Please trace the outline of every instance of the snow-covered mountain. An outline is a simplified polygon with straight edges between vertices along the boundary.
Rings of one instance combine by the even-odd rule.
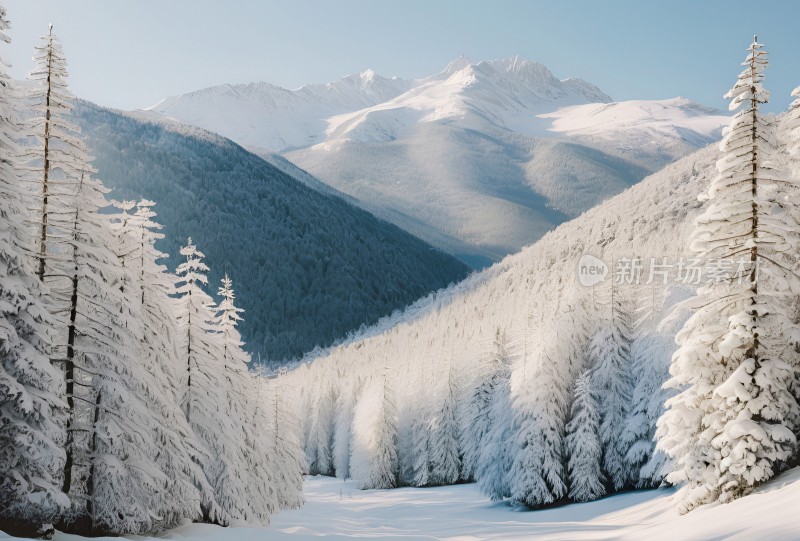
[[[354,198],[364,208],[477,266],[496,260],[540,238],[547,231],[617,193],[678,158],[717,139],[727,116],[683,98],[652,101],[613,102],[605,93],[582,79],[559,79],[544,65],[518,57],[477,63],[461,57],[436,74],[419,80],[384,79],[370,71],[324,85],[310,85],[291,91],[265,84],[216,87],[164,100],[148,111],[213,130],[257,151],[278,152],[335,189]]]
[[[389,100],[409,89],[413,83],[399,78],[385,79],[370,69],[358,74],[349,75],[331,83],[315,85],[306,85],[296,90],[289,90],[264,82],[246,84],[217,86],[162,100],[148,110],[219,133],[241,144],[279,151],[310,146],[320,141],[327,127],[327,118],[345,112],[356,110]]]
[[[234,278],[239,302],[246,311],[241,329],[249,350],[258,358],[274,361],[297,357],[317,346],[329,344],[364,325],[403,307],[432,291],[464,277],[469,270],[461,262],[350,203],[277,155],[269,163],[216,134],[170,122],[146,120],[81,102],[75,113],[100,175],[116,199],[143,197],[157,201],[155,209],[167,235],[160,249],[170,254],[169,267],[174,268],[183,259],[178,252],[189,236],[206,255],[211,271],[209,283],[216,286],[225,271]]]

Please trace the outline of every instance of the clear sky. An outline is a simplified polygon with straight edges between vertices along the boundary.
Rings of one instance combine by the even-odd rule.
[[[321,83],[371,67],[383,76],[420,77],[438,72],[448,61],[464,53],[475,61],[520,55],[544,63],[560,78],[574,76],[589,80],[617,100],[666,98],[682,95],[711,106],[725,107],[721,95],[733,84],[750,39],[756,32],[772,55],[766,85],[774,94],[772,110],[786,108],[792,87],[800,84],[800,1],[637,0],[45,0],[0,0],[6,6],[12,25],[12,45],[2,47],[3,56],[13,63],[11,74],[20,78],[30,70],[33,47],[52,21],[68,55],[73,93],[103,105],[127,109],[149,106],[161,98],[217,84],[263,80],[293,89],[307,82]]]

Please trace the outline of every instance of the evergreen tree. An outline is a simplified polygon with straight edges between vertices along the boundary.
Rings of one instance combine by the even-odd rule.
[[[726,97],[731,99],[731,110],[739,109],[719,146],[723,154],[717,164],[718,175],[711,183],[705,212],[699,217],[691,239],[691,249],[708,262],[740,259],[734,271],[699,288],[697,297],[688,301],[694,312],[677,337],[679,348],[672,360],[670,385],[681,392],[668,401],[668,409],[659,422],[659,446],[676,460],[675,471],[668,476],[669,482],[684,484],[678,495],[678,510],[685,513],[700,505],[716,501],[724,502],[747,494],[774,474],[796,449],[794,427],[800,413],[789,387],[795,368],[786,362],[788,337],[797,337],[798,330],[788,311],[799,287],[793,271],[800,228],[787,204],[786,194],[798,189],[776,168],[773,118],[760,112],[759,105],[768,102],[769,94],[762,85],[768,56],[756,39],[748,49],[745,68]]]
[[[65,455],[63,449],[65,434],[66,408],[61,398],[64,392],[63,376],[49,361],[54,338],[51,328],[55,323],[41,304],[42,287],[20,251],[24,202],[21,197],[16,164],[19,154],[15,141],[18,129],[10,79],[5,72],[5,65],[0,62],[0,529],[12,535],[47,535],[52,528],[50,524],[70,503],[61,490]],[[5,8],[0,5],[0,40],[10,42],[4,31],[9,27]]]
[[[163,236],[160,225],[154,221],[156,214],[152,209],[155,203],[148,200],[140,200],[136,205],[136,212],[131,216],[117,218],[117,226],[126,239],[119,241],[119,254],[132,280],[125,293],[132,306],[138,306],[138,317],[141,322],[142,334],[139,338],[143,350],[140,358],[148,378],[143,384],[142,393],[147,397],[151,413],[158,421],[155,425],[156,439],[161,443],[153,452],[155,461],[166,476],[166,489],[161,492],[158,515],[162,518],[163,528],[172,527],[185,518],[197,519],[201,517],[200,502],[213,497],[212,490],[199,464],[208,458],[180,409],[182,387],[179,376],[182,370],[177,349],[178,333],[174,310],[174,280],[160,260],[167,257],[154,246]],[[124,204],[128,211],[132,209],[131,204]]]
[[[592,366],[592,386],[597,392],[600,421],[599,433],[603,449],[603,468],[611,487],[618,491],[625,486],[630,474],[625,458],[628,449],[621,440],[631,398],[632,387],[631,372],[632,366],[630,354],[631,342],[630,310],[626,301],[612,283],[611,306],[611,326],[603,328],[594,336],[589,346],[587,366]]]
[[[519,504],[535,507],[552,503],[565,497],[567,493],[563,437],[571,400],[570,391],[582,364],[584,344],[587,340],[587,331],[583,316],[588,311],[582,304],[583,299],[576,293],[560,300],[559,315],[546,322],[540,322],[541,336],[547,336],[547,342],[539,341],[536,354],[513,371],[511,382],[511,390],[514,424],[513,462],[508,474],[512,500]]]
[[[254,513],[246,494],[247,470],[245,436],[237,422],[228,415],[229,390],[221,334],[217,332],[213,299],[200,287],[207,283],[208,268],[202,261],[203,255],[190,240],[180,253],[187,258],[177,267],[177,309],[178,343],[186,373],[182,403],[183,412],[193,431],[208,451],[208,457],[200,464],[213,489],[213,498],[205,496],[201,504],[203,521],[225,525],[237,522],[254,520]]]
[[[459,429],[456,416],[457,399],[457,392],[451,364],[448,363],[447,372],[444,382],[444,389],[439,393],[443,396],[439,403],[438,410],[431,420],[430,453],[430,485],[446,485],[453,484],[459,480],[461,463],[458,444]]]
[[[591,371],[587,370],[576,380],[575,395],[571,409],[571,418],[566,427],[565,447],[566,447],[569,488],[568,497],[579,502],[595,500],[605,494],[604,477],[602,471],[602,448],[599,437],[600,416],[597,407],[597,398],[592,390]]]
[[[245,311],[235,306],[235,294],[232,287],[232,281],[226,273],[218,292],[221,299],[215,320],[216,332],[221,339],[222,355],[225,376],[226,400],[222,407],[226,416],[234,428],[239,423],[243,438],[244,479],[233,477],[243,475],[240,469],[226,465],[221,481],[231,486],[231,493],[241,490],[238,483],[245,482],[244,494],[247,499],[250,511],[241,518],[246,522],[257,524],[268,524],[271,516],[277,506],[275,495],[272,490],[273,481],[269,466],[270,458],[267,451],[269,444],[265,440],[265,429],[269,421],[264,416],[266,410],[261,409],[262,382],[255,379],[246,369],[252,357],[245,351],[237,326],[242,320],[240,314]]]
[[[81,158],[85,153],[85,146],[79,135],[79,129],[68,120],[73,98],[68,88],[67,80],[66,57],[51,24],[47,35],[42,37],[43,43],[35,48],[35,67],[28,77],[33,82],[27,100],[33,113],[27,123],[23,137],[31,139],[34,144],[27,144],[21,159],[28,164],[23,168],[29,189],[28,207],[31,213],[30,223],[34,226],[29,232],[35,243],[32,252],[38,277],[44,281],[46,261],[49,249],[48,242],[52,230],[49,226],[55,216],[51,205],[53,197],[63,197],[69,194],[69,179],[79,178],[87,161]]]
[[[354,383],[347,385],[339,398],[335,419],[333,453],[333,460],[336,476],[342,479],[347,479],[351,476],[350,469],[350,457],[352,450],[352,426],[354,409],[360,390],[360,383],[357,379]]]
[[[292,509],[299,508],[303,502],[303,472],[306,468],[303,457],[299,434],[300,428],[291,403],[287,403],[295,393],[292,386],[285,381],[285,373],[274,380],[272,386],[273,416],[271,461],[273,477],[276,489],[277,504],[280,509]]]
[[[495,380],[488,398],[488,431],[482,439],[475,465],[474,475],[482,492],[493,501],[498,501],[512,496],[508,475],[512,468],[515,430],[510,391],[510,377],[514,362],[502,333],[496,345],[495,368]]]
[[[502,373],[507,370],[511,362],[508,340],[505,334],[498,328],[496,332],[491,352],[478,363],[475,372],[472,376],[471,390],[460,413],[462,430],[460,434],[461,448],[463,452],[463,477],[468,480],[475,479],[481,450],[484,445],[484,441],[492,426],[490,412],[495,389],[502,378]]]
[[[431,435],[432,427],[428,404],[426,402],[427,397],[420,392],[416,403],[413,407],[413,411],[410,429],[411,442],[408,450],[410,455],[409,460],[410,471],[409,480],[413,486],[424,487],[432,484],[432,466],[431,462],[432,448]]]
[[[374,382],[363,392],[356,409],[354,420],[354,438],[353,455],[351,461],[354,478],[358,480],[360,489],[393,488],[397,486],[398,474],[397,435],[397,418],[394,399],[385,374],[382,380]]]

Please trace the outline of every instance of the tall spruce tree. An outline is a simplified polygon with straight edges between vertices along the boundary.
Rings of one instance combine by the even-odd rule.
[[[63,470],[66,406],[62,399],[64,388],[63,376],[50,362],[54,322],[41,303],[42,287],[23,252],[25,242],[22,230],[26,203],[21,193],[18,172],[19,149],[16,142],[19,133],[14,92],[4,64],[0,61],[0,529],[12,535],[47,535],[53,521],[70,502],[61,491]],[[5,8],[0,4],[0,40],[10,42],[5,32],[9,27]]]
[[[791,301],[798,294],[794,260],[798,252],[798,226],[785,196],[798,188],[777,169],[775,157],[774,119],[758,110],[770,97],[762,85],[768,56],[756,39],[749,47],[744,70],[726,97],[731,100],[730,110],[738,110],[720,145],[722,156],[717,163],[718,174],[708,191],[706,211],[699,217],[691,237],[691,249],[708,262],[723,260],[740,260],[730,275],[702,286],[688,305],[695,311],[677,337],[679,348],[672,360],[670,385],[682,392],[668,401],[668,409],[659,422],[659,444],[676,462],[674,471],[667,480],[684,485],[678,495],[678,510],[685,513],[705,503],[730,500],[746,494],[774,475],[795,450],[796,442],[792,429],[800,413],[789,386],[795,368],[786,362],[787,337],[797,336],[797,326],[790,316]]]

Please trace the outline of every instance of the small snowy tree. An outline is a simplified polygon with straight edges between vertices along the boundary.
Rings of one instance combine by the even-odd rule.
[[[438,402],[438,410],[432,418],[430,429],[430,485],[446,485],[453,484],[459,480],[461,463],[458,444],[459,429],[456,414],[457,402],[457,391],[451,363],[448,363],[444,380],[444,388],[440,392],[441,398]]]
[[[679,348],[672,360],[670,385],[681,392],[668,401],[668,409],[658,423],[659,446],[676,460],[676,470],[667,477],[670,482],[684,484],[678,495],[678,510],[685,513],[703,504],[716,501],[726,502],[746,494],[774,475],[781,463],[791,457],[797,444],[792,429],[798,418],[798,405],[789,388],[794,369],[785,360],[785,345],[798,335],[797,325],[789,315],[791,303],[798,290],[794,261],[799,250],[798,237],[800,227],[786,203],[786,193],[796,191],[796,184],[787,180],[776,167],[773,118],[760,112],[759,105],[767,102],[769,94],[762,86],[767,59],[763,46],[755,40],[748,49],[745,68],[726,97],[731,99],[731,111],[744,106],[735,116],[720,146],[723,155],[717,163],[718,175],[713,181],[707,196],[708,204],[691,237],[691,249],[708,263],[739,259],[734,271],[701,287],[687,305],[695,311],[677,337]]]
[[[350,457],[352,449],[352,426],[354,410],[360,391],[360,382],[356,378],[356,381],[346,386],[339,398],[335,419],[334,434],[333,459],[336,476],[342,479],[350,479]]]
[[[278,376],[272,385],[273,416],[271,461],[273,478],[275,483],[277,503],[280,509],[294,509],[300,507],[303,502],[303,472],[306,468],[299,435],[300,427],[291,402],[295,393],[293,387],[284,381],[285,377]]]
[[[498,501],[512,496],[508,476],[513,464],[513,456],[515,428],[511,404],[510,385],[511,371],[515,361],[510,351],[506,338],[500,333],[493,358],[494,381],[488,396],[488,430],[482,439],[477,452],[474,475],[482,492],[493,501]]]
[[[362,394],[356,407],[353,430],[354,434],[353,456],[351,460],[353,477],[358,480],[360,489],[393,488],[397,486],[398,471],[397,440],[397,418],[393,395],[385,375],[381,380],[373,382]]]
[[[463,407],[460,412],[461,426],[460,440],[463,453],[463,470],[462,474],[465,479],[475,479],[478,464],[481,451],[484,446],[484,440],[492,427],[490,412],[495,389],[511,362],[508,340],[505,334],[498,327],[496,331],[490,354],[482,358],[478,364],[472,377],[471,389]]]
[[[579,502],[595,500],[605,494],[604,477],[602,471],[602,448],[599,437],[599,413],[597,407],[597,399],[591,387],[591,371],[587,370],[576,380],[575,395],[571,409],[571,419],[567,425],[565,442],[569,485],[569,498]]]

